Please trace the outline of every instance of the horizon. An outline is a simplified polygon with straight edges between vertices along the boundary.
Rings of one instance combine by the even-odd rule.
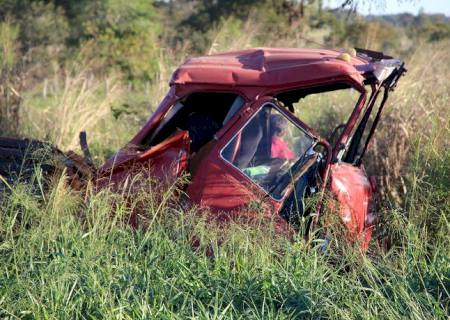
[[[450,17],[450,2],[445,3],[441,0],[389,0],[381,1],[377,4],[375,4],[371,1],[360,0],[362,1],[358,1],[357,12],[364,15],[383,15],[407,13],[418,15],[422,11],[427,14],[443,14]],[[335,8],[341,5],[343,1],[341,0],[326,0],[325,5],[331,8]]]

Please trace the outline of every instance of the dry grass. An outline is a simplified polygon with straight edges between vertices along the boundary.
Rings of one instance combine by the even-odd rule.
[[[449,149],[449,141],[446,137],[450,135],[450,110],[448,105],[450,98],[450,85],[447,79],[450,69],[450,64],[441,62],[448,61],[450,44],[449,42],[434,44],[421,44],[406,60],[408,72],[404,78],[400,80],[399,86],[388,102],[388,106],[368,154],[366,165],[372,173],[380,178],[381,186],[381,193],[386,195],[388,199],[398,205],[402,203],[409,191],[407,180],[408,171],[410,170],[416,144],[425,147],[431,145],[429,157],[437,156],[443,160]]]
[[[121,90],[120,85],[116,81],[109,79],[105,81],[100,81],[87,72],[83,71],[75,75],[67,75],[62,81],[62,88],[51,97],[45,100],[45,105],[39,109],[28,103],[24,106],[23,113],[29,124],[28,128],[35,137],[46,138],[57,145],[64,150],[75,149],[78,147],[78,135],[80,131],[85,130],[92,134],[94,139],[101,139],[101,133],[97,128],[102,120],[106,119],[111,117],[111,105],[121,96]]]
[[[16,136],[19,131],[20,121],[19,114],[20,106],[22,99],[20,92],[22,91],[21,85],[22,83],[16,64],[18,50],[16,40],[18,32],[17,28],[14,28],[9,20],[0,23],[0,134],[4,136]]]

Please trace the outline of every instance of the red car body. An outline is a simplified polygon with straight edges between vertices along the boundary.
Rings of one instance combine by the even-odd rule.
[[[280,225],[289,223],[290,219],[286,215],[286,204],[294,191],[296,182],[306,173],[293,173],[293,165],[289,170],[292,179],[281,194],[273,196],[246,173],[252,168],[239,169],[230,158],[244,152],[243,131],[262,109],[266,107],[282,116],[311,141],[315,153],[318,166],[313,176],[314,186],[308,185],[309,191],[303,188],[302,198],[309,196],[312,190],[320,196],[319,213],[324,210],[323,192],[329,190],[339,205],[337,211],[348,232],[348,238],[352,241],[360,241],[363,248],[367,248],[374,222],[372,198],[374,188],[361,165],[361,159],[377,125],[387,96],[405,70],[401,62],[378,52],[358,49],[348,53],[319,49],[273,49],[261,48],[234,52],[189,59],[174,72],[167,95],[144,126],[126,146],[104,164],[97,174],[97,186],[101,187],[120,184],[130,173],[129,166],[144,165],[149,167],[151,176],[167,181],[172,181],[187,171],[190,175],[190,181],[185,190],[191,203],[207,207],[214,213],[231,213],[238,214],[254,202],[261,204],[268,217],[275,218]],[[334,90],[341,87],[351,88],[361,94],[346,123],[340,127],[336,142],[330,143],[297,117],[290,101],[307,94],[322,90]],[[191,151],[193,141],[189,130],[178,129],[162,134],[181,110],[178,103],[187,105],[189,97],[199,93],[205,96],[209,94],[237,95],[241,102],[237,110],[220,111],[213,103],[203,107],[202,111],[213,115],[226,113],[225,120],[216,125],[213,136],[197,150]],[[369,128],[364,118],[371,114],[375,119]],[[382,103],[374,104],[378,96],[384,90]],[[179,121],[181,127],[194,112]],[[232,150],[228,160],[224,154],[227,150]],[[355,147],[351,142],[360,139]],[[258,149],[265,130],[258,141]]]

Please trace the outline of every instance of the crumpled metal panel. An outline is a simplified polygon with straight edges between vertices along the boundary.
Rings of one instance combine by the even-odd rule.
[[[171,184],[187,169],[190,145],[189,133],[186,131],[180,131],[157,145],[151,147],[147,150],[143,152],[135,149],[122,150],[116,155],[115,159],[110,166],[104,166],[99,172],[96,178],[96,185],[98,189],[113,185],[118,185],[130,176],[143,173],[158,179],[162,182]]]

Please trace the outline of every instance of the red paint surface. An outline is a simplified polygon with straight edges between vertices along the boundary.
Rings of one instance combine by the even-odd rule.
[[[363,169],[344,163],[332,164],[330,169],[331,189],[339,204],[339,214],[342,221],[348,229],[348,238],[352,241],[360,241],[362,249],[367,249],[368,243],[371,237],[373,218],[370,216],[374,213],[371,212],[372,190],[370,182]]]
[[[367,61],[357,58],[352,58],[350,63],[337,59],[341,52],[321,49],[302,49],[258,48],[188,59],[172,76],[171,84],[215,84],[239,86],[279,87],[295,83],[320,81],[345,75],[352,77],[358,82],[364,80],[355,66],[368,63]]]

